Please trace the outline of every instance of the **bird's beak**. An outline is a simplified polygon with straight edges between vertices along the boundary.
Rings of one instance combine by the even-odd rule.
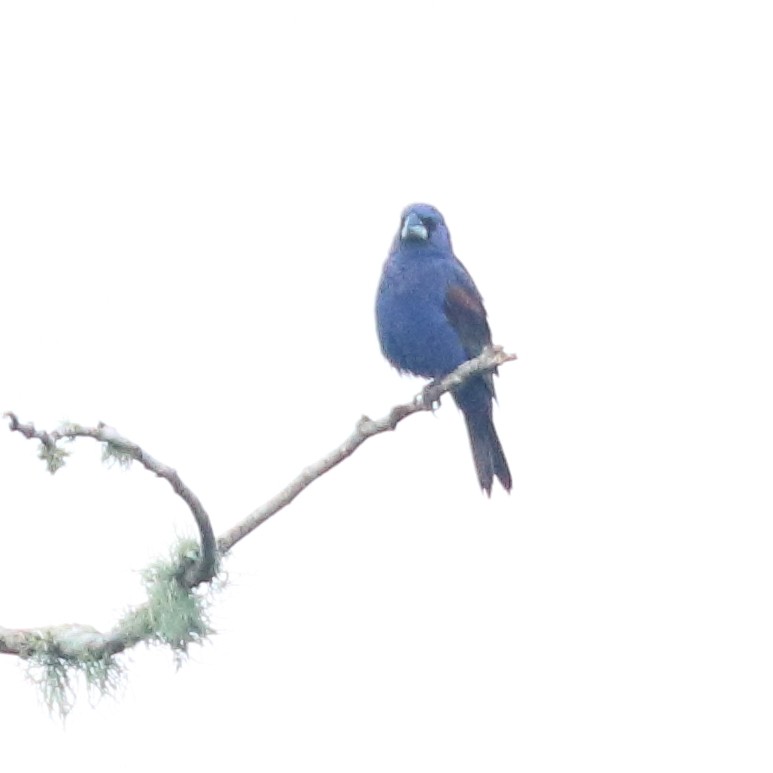
[[[404,241],[408,239],[425,240],[428,238],[428,230],[419,217],[414,212],[410,212],[405,218],[403,222],[403,226],[401,232],[401,237]]]

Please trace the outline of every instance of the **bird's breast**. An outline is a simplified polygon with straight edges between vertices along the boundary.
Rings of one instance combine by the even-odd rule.
[[[459,337],[445,315],[444,304],[448,281],[433,265],[434,261],[426,261],[425,265],[387,265],[379,288],[376,311],[379,337],[384,354],[396,368],[422,376],[433,378],[447,374],[467,359]]]

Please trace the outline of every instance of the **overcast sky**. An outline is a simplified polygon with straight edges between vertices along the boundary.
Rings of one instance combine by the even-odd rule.
[[[50,429],[61,421],[107,422],[176,469],[203,500],[219,533],[230,527],[347,435],[361,414],[376,416],[416,393],[422,382],[398,376],[380,356],[372,308],[381,266],[405,204],[427,200],[444,212],[456,250],[484,294],[495,340],[520,357],[500,371],[496,423],[513,472],[513,493],[480,494],[461,416],[448,399],[438,414],[410,417],[395,433],[375,438],[236,548],[226,565],[230,586],[218,596],[213,618],[219,633],[177,673],[167,652],[139,648],[124,658],[130,674],[118,701],[80,702],[65,727],[48,716],[16,657],[0,658],[2,757],[33,771],[76,759],[81,772],[111,769],[410,771],[769,771],[773,763],[773,561],[771,302],[773,145],[771,28],[767,3],[646,2],[422,3],[164,3],[4,3],[0,15],[0,337],[0,407]],[[194,525],[166,484],[141,470],[106,469],[94,444],[77,443],[69,465],[52,479],[31,442],[0,431],[0,625],[11,628],[76,621],[107,629],[142,593],[137,572]]]

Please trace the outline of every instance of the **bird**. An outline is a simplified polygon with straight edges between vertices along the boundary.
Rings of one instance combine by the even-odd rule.
[[[416,203],[406,207],[401,214],[400,224],[383,267],[376,298],[377,332],[382,352],[391,365],[401,372],[438,380],[453,371],[464,362],[479,355],[492,340],[483,299],[468,271],[454,253],[448,228],[442,215],[433,205]],[[492,408],[495,392],[492,373],[473,376],[451,393],[464,416],[479,484],[489,497],[495,476],[508,493],[512,485],[511,473],[493,422]]]

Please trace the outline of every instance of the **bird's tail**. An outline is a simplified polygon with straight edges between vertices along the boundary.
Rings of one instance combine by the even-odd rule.
[[[481,487],[490,497],[494,476],[496,476],[505,490],[509,492],[512,486],[512,482],[510,470],[494,425],[489,404],[488,411],[463,410],[478,478]]]

